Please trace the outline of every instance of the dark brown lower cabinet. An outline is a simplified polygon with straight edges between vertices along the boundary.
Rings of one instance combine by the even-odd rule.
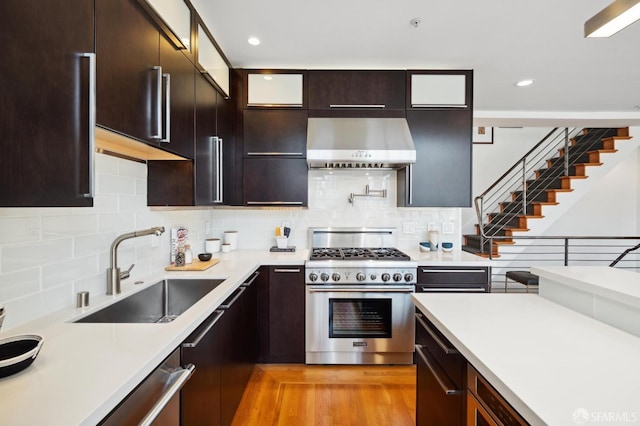
[[[227,357],[225,343],[231,339],[232,324],[229,317],[221,310],[217,310],[183,343],[181,351],[181,361],[183,365],[193,363],[196,369],[191,379],[186,383],[181,392],[181,416],[183,425],[201,425],[220,426],[221,422],[221,367]]]
[[[416,426],[461,426],[465,425],[466,371],[466,360],[422,313],[416,312],[416,351],[415,355],[417,368],[416,413]]]
[[[182,345],[182,365],[192,363],[197,367],[193,376],[181,391],[182,425],[196,425],[227,426],[231,424],[237,408],[242,398],[245,387],[248,382],[257,359],[257,279],[262,275],[257,271],[230,296]]]
[[[291,266],[269,266],[269,286],[263,286],[259,289],[260,293],[259,298],[260,362],[267,363],[305,363],[305,298],[304,265],[293,265]]]

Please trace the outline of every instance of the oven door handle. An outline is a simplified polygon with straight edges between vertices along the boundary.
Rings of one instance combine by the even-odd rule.
[[[367,293],[371,292],[382,293],[413,293],[414,291],[413,287],[377,287],[369,286],[365,287],[349,288],[331,286],[313,287],[306,287],[310,293],[319,292],[317,293],[328,292],[363,292]]]

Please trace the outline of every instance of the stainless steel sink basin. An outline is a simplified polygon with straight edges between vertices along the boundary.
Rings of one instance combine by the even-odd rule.
[[[168,279],[159,282],[143,290],[129,296],[92,314],[75,321],[77,323],[167,323],[172,321],[225,280],[199,279]]]

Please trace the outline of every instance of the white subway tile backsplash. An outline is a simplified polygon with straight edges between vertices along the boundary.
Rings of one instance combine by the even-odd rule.
[[[123,194],[134,195],[136,192],[136,185],[135,180],[127,176],[124,176],[96,173],[96,187],[98,192],[106,194]]]
[[[4,301],[26,296],[30,294],[37,293],[40,289],[40,270],[37,268],[34,268],[11,273],[0,274],[0,304]]]
[[[97,231],[98,216],[87,214],[78,216],[74,214],[73,220],[69,220],[69,216],[47,216],[42,218],[42,238],[47,239],[76,236],[95,234]]]
[[[40,217],[14,217],[0,220],[0,245],[5,244],[38,240],[40,236]]]
[[[460,209],[409,209],[396,207],[396,173],[392,171],[309,171],[309,209],[151,209],[146,206],[147,182],[146,165],[100,154],[96,154],[96,194],[92,208],[0,208],[0,304],[7,303],[8,311],[3,330],[75,303],[75,293],[89,290],[93,298],[106,292],[106,270],[109,266],[111,244],[119,234],[162,225],[168,230],[160,237],[159,247],[151,247],[151,236],[122,241],[118,253],[118,265],[124,270],[134,263],[130,282],[162,269],[169,263],[170,228],[184,226],[190,230],[190,241],[194,255],[204,250],[205,237],[222,237],[225,230],[237,230],[239,234],[239,248],[265,250],[274,245],[274,229],[286,219],[292,226],[290,244],[303,248],[308,248],[308,227],[396,227],[399,245],[409,246],[425,239],[429,224],[453,223],[454,232],[450,237],[460,244]],[[370,190],[387,189],[387,197],[355,197],[353,204],[348,201],[350,194],[363,194],[368,183]],[[414,222],[415,234],[402,234],[403,222]],[[210,235],[205,235],[205,222],[211,225]]]
[[[98,259],[96,255],[79,258],[44,266],[42,273],[42,280],[43,288],[49,288],[76,281],[83,278],[94,275],[98,273]]]
[[[63,261],[71,257],[72,253],[72,244],[73,242],[71,238],[41,241],[24,244],[3,245],[2,249],[0,272],[5,273]]]

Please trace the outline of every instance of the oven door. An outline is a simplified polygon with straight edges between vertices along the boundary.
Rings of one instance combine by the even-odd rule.
[[[307,286],[306,299],[306,363],[311,364],[411,364],[413,360],[415,324],[413,320],[413,306],[409,295],[414,291],[413,286],[341,286],[322,285],[318,286]]]

